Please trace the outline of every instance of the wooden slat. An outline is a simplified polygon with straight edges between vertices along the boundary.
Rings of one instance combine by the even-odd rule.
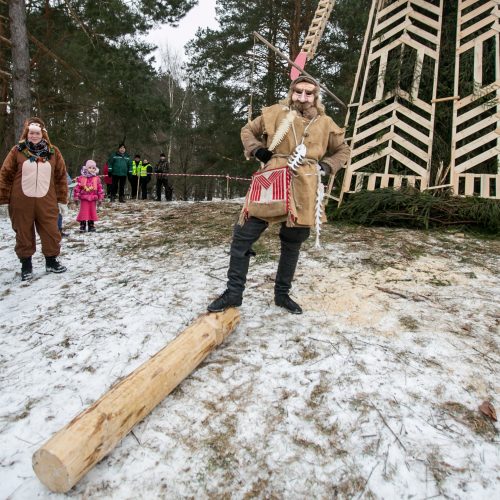
[[[412,127],[408,124],[402,120],[398,120],[397,123],[397,127],[401,128],[402,130],[415,138],[421,142],[428,145],[430,138],[416,129]]]
[[[467,96],[461,96],[461,98],[456,104],[457,110],[461,109],[462,107],[467,106],[480,97],[485,96],[496,91],[500,88],[500,81],[496,81],[486,86],[482,87],[480,91],[481,95],[471,94]],[[482,107],[483,111],[485,111],[484,105],[480,105],[479,107]],[[495,104],[495,102],[492,103]]]
[[[464,44],[463,44],[458,48],[457,49],[458,54],[461,54],[473,48],[476,44],[481,43],[490,38],[494,38],[497,34],[492,30],[490,30],[484,33],[483,33],[477,37]]]
[[[460,125],[491,109],[497,107],[496,103],[493,101],[485,105],[480,105],[461,115],[462,116],[457,116],[456,125]]]
[[[479,147],[489,142],[500,139],[499,131],[495,130],[485,135],[480,137],[469,143],[468,143],[461,147],[455,150],[455,154],[457,159],[464,155],[472,152]]]
[[[441,9],[430,3],[422,0],[411,0],[411,3],[416,5],[440,17],[441,15]]]
[[[374,38],[372,42],[372,46],[374,47],[384,41],[400,32],[404,31],[406,29],[410,26],[411,26],[411,21],[412,20],[408,19],[401,25],[396,27],[383,34],[383,36],[381,36]]]
[[[483,19],[465,30],[461,31],[460,38],[461,39],[465,38],[477,31],[478,31],[483,28],[489,24],[494,24],[497,20],[498,19],[496,15],[491,15],[486,18]]]
[[[397,110],[397,112],[402,114],[408,118],[429,130],[431,129],[432,123],[431,121],[426,119],[408,108],[402,107],[400,106]]]
[[[396,132],[394,137],[393,141],[405,149],[419,158],[423,161],[427,163],[430,155],[428,150],[425,151],[418,147],[413,144],[404,138],[400,136]]]
[[[405,17],[413,11],[413,10],[408,4],[407,7],[380,23],[377,22],[376,27],[374,31],[374,35],[376,36],[376,34],[396,22],[399,18]],[[377,21],[382,17],[383,16],[377,16]]]
[[[397,151],[392,149],[391,153],[391,157],[392,157],[400,162],[417,174],[421,176],[427,176],[427,170],[411,160]]]
[[[479,155],[455,167],[455,173],[462,173],[489,159],[494,157],[500,154],[500,147],[496,147],[488,151],[486,151]]]
[[[366,116],[356,122],[356,127],[358,128],[367,124],[373,121],[377,121],[378,117],[392,112],[397,109],[402,105],[396,102],[393,102],[381,109],[375,114]],[[379,102],[371,101],[359,107],[359,114],[361,114],[380,104]]]
[[[415,19],[437,31],[439,34],[440,28],[440,22],[435,20],[428,16],[423,15],[423,14],[412,9],[411,18]],[[437,34],[435,35],[430,33],[428,34],[434,38],[434,39],[438,40],[438,36]]]
[[[461,24],[465,23],[471,20],[477,16],[478,16],[486,11],[494,8],[496,6],[492,3],[490,2],[486,2],[488,3],[481,4],[477,7],[468,13],[462,16],[461,15],[460,22]]]
[[[353,135],[353,145],[358,141],[362,140],[382,130],[395,124],[399,122],[399,121],[395,115],[390,118],[382,122],[376,122],[376,125],[367,129],[360,133]]]
[[[391,130],[379,138],[373,140],[357,148],[354,148],[351,153],[351,158],[355,158],[357,156],[370,150],[375,148],[381,144],[391,139],[395,136],[395,133]]]
[[[475,3],[482,1],[480,0],[463,0],[461,3],[461,10],[465,10]]]
[[[385,17],[387,15],[392,11],[398,8],[402,5],[406,3],[407,3],[408,0],[399,0],[385,7],[378,12],[377,17],[377,18],[381,17]]]
[[[355,162],[353,157],[351,160],[350,166],[352,167],[352,170],[358,170],[363,167],[370,164],[379,159],[384,158],[388,155],[388,153],[392,151],[392,148],[387,147],[376,153],[362,159],[356,162]]]
[[[455,135],[455,143],[456,143],[478,131],[483,129],[495,123],[500,120],[500,113],[496,113],[496,114],[488,117],[463,130],[459,132]]]

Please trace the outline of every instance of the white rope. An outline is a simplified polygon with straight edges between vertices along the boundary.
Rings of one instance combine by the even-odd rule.
[[[315,249],[321,249],[320,238],[321,227],[322,221],[321,219],[322,215],[322,210],[324,195],[324,186],[321,180],[321,176],[320,167],[318,164],[317,169],[317,189],[315,211],[315,228],[316,232]]]

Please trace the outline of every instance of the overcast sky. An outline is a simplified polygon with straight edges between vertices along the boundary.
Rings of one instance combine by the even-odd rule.
[[[192,9],[180,22],[177,28],[166,25],[150,32],[146,39],[148,41],[156,44],[161,49],[170,48],[184,56],[184,46],[189,40],[193,38],[196,32],[199,27],[206,28],[204,27],[216,28],[217,24],[215,18],[215,8],[216,0],[200,0],[197,6]],[[156,57],[159,63],[159,53]]]

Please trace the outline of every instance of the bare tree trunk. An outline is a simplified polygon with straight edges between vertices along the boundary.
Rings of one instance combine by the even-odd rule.
[[[10,76],[6,74],[4,75],[0,75],[0,139],[0,158],[4,158],[8,151],[12,146],[14,139],[12,135],[12,127],[10,123],[11,118],[8,111],[9,88]],[[6,44],[0,44],[0,67],[4,68],[8,66],[10,62],[6,53],[10,44],[4,43]],[[5,24],[6,19],[1,18],[0,21],[0,36],[4,39],[8,39],[9,35],[6,31]]]
[[[14,133],[16,138],[20,137],[25,119],[28,118],[31,112],[31,97],[29,81],[30,70],[29,61],[29,53],[28,38],[26,20],[26,11],[25,0],[8,0],[12,50],[12,85],[13,95],[12,104],[14,119]]]

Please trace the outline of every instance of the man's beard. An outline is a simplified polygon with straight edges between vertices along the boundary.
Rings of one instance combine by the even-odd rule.
[[[314,107],[314,103],[308,102],[304,102],[296,101],[292,103],[291,108],[296,110],[302,113],[307,110],[313,107]]]

